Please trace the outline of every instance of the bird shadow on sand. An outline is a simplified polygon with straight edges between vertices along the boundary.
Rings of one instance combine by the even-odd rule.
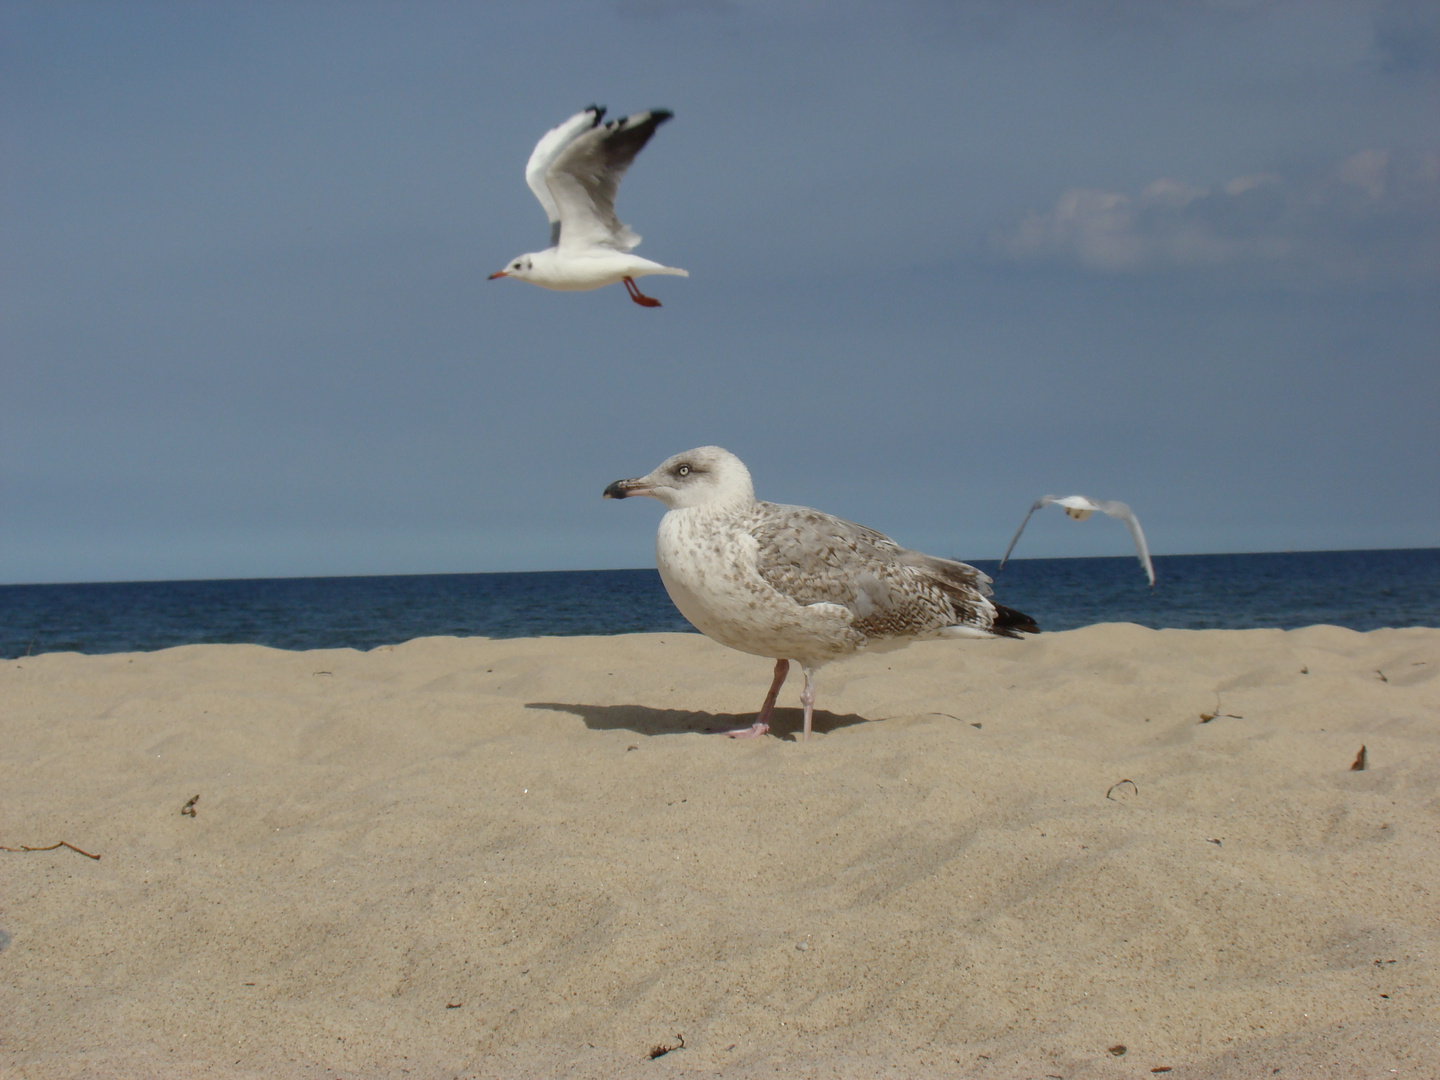
[[[569,713],[579,716],[591,730],[626,730],[647,736],[718,732],[748,727],[754,722],[754,713],[726,714],[659,709],[636,705],[596,705],[543,702],[529,702],[525,708]],[[770,735],[780,738],[798,738],[803,728],[803,710],[776,708],[771,718]],[[826,733],[849,726],[871,722],[868,718],[853,714],[840,715],[818,710],[813,713],[812,731]]]

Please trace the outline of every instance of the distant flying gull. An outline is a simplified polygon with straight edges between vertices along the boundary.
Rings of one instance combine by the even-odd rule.
[[[645,477],[615,481],[602,492],[605,498],[652,496],[669,508],[659,524],[655,550],[660,575],[675,606],[697,629],[722,644],[747,653],[777,658],[772,683],[753,726],[723,733],[736,738],[767,733],[777,697],[793,660],[804,669],[804,739],[811,732],[814,697],[813,676],[818,667],[862,650],[889,651],[921,639],[1014,637],[1039,629],[1030,617],[992,602],[989,576],[968,565],[907,550],[878,532],[808,508],[756,501],[750,473],[739,459],[724,449],[710,445],[672,456]]]
[[[1152,587],[1155,583],[1155,576],[1144,534],[1138,521],[1128,505],[1117,501],[1095,501],[1081,495],[1062,497],[1047,495],[1036,501],[1027,513],[1000,562],[1001,569],[1004,565],[1034,511],[1053,503],[1061,506],[1066,514],[1076,520],[1083,521],[1097,511],[1122,520],[1126,523],[1136,546],[1138,557]]]
[[[629,253],[642,239],[618,220],[614,207],[619,181],[660,124],[672,118],[669,110],[657,109],[601,124],[606,109],[592,105],[546,133],[536,146],[526,167],[526,180],[547,214],[551,229],[549,248],[515,258],[506,268],[490,275],[490,279],[510,277],[560,291],[588,290],[623,281],[632,300],[645,307],[659,307],[661,302],[640,292],[633,278],[654,274],[689,276],[686,270],[668,267]]]

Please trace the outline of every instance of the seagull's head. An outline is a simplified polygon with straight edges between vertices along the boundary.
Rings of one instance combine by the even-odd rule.
[[[754,501],[753,486],[748,470],[735,455],[717,446],[705,446],[672,456],[646,476],[616,481],[604,489],[603,497],[617,499],[642,495],[657,499],[671,510],[714,504],[737,503],[744,505]]]
[[[494,280],[498,278],[511,277],[524,281],[531,280],[534,269],[534,254],[527,254],[515,258],[503,269],[489,275],[488,280]]]

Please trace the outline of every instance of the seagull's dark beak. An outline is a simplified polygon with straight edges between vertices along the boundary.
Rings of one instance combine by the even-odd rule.
[[[498,278],[502,278],[508,276],[506,271],[498,271],[489,275],[488,280],[494,280]]]
[[[645,482],[644,478],[636,478],[616,481],[607,486],[602,493],[603,498],[623,499],[631,496],[652,494],[651,490]]]

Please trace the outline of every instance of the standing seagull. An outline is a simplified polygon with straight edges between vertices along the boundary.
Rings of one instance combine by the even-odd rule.
[[[1063,497],[1048,495],[1036,501],[1027,513],[1000,562],[1001,569],[1004,565],[1034,511],[1053,503],[1061,506],[1069,517],[1082,522],[1097,511],[1122,520],[1126,523],[1136,546],[1138,557],[1151,587],[1155,585],[1155,576],[1144,534],[1137,519],[1127,504],[1116,501],[1096,501],[1082,495]]]
[[[661,302],[640,292],[633,278],[653,274],[688,276],[687,270],[668,267],[629,253],[642,239],[616,218],[614,204],[620,179],[660,124],[672,117],[670,110],[657,109],[601,124],[606,109],[592,105],[546,133],[535,147],[526,168],[526,181],[546,212],[551,228],[549,248],[520,256],[489,279],[510,277],[560,291],[588,290],[623,281],[632,300],[645,307],[659,307]]]
[[[672,456],[645,477],[615,481],[603,490],[603,497],[653,496],[668,508],[659,526],[656,543],[657,566],[673,603],[696,628],[718,642],[746,653],[777,658],[772,684],[753,726],[723,734],[744,738],[765,733],[792,659],[804,669],[804,739],[812,728],[815,670],[861,650],[888,651],[925,638],[1012,637],[1039,629],[1030,617],[989,601],[991,578],[969,565],[907,550],[878,532],[808,508],[756,501],[750,473],[739,459],[721,447],[707,446]]]

